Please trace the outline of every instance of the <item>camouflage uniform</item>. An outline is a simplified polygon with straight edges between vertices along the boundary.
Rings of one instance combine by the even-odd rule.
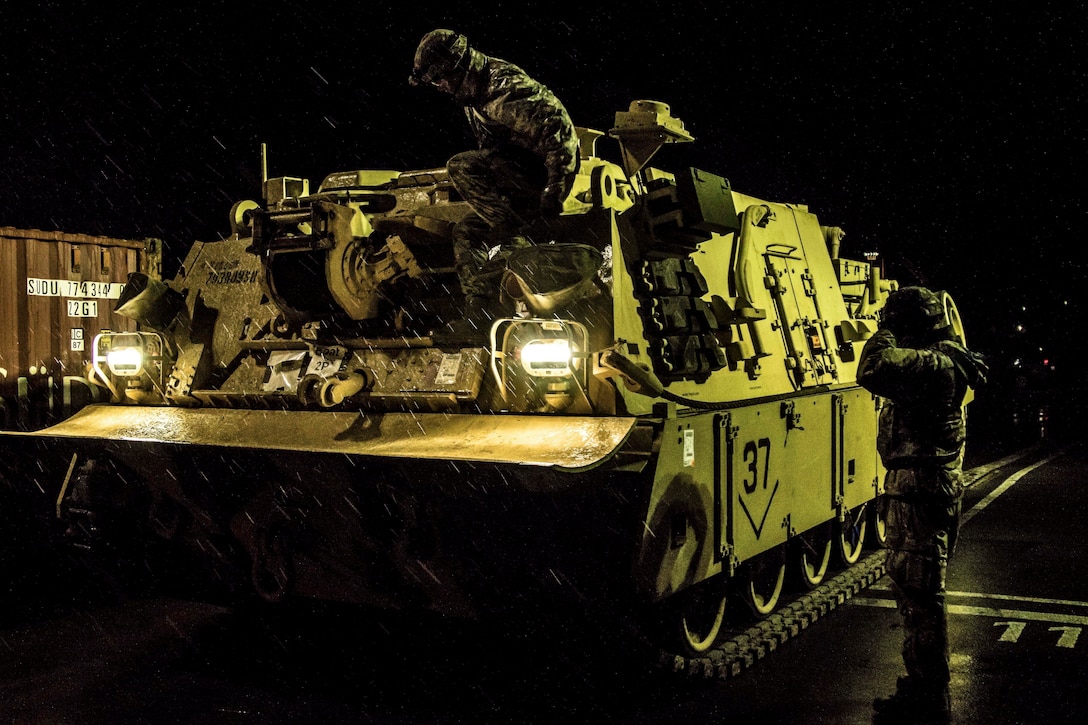
[[[968,386],[978,387],[985,382],[985,366],[979,357],[951,338],[948,328],[942,325],[908,335],[887,325],[876,332],[865,345],[859,361],[858,382],[884,400],[879,422],[877,448],[888,471],[885,482],[885,515],[888,547],[886,570],[904,622],[903,660],[908,674],[900,687],[947,708],[950,675],[945,592],[947,564],[954,550],[959,524],[962,489],[962,464],[966,431],[963,402]],[[919,288],[905,288],[907,296]],[[904,342],[902,347],[897,343],[897,332]]]
[[[502,262],[510,249],[527,246],[528,241],[518,233],[527,227],[526,217],[539,216],[539,201],[544,169],[537,159],[519,147],[507,143],[494,148],[463,152],[451,158],[447,164],[451,180],[463,198],[467,201],[474,210],[453,227],[454,260],[464,295],[497,297],[498,279],[502,272]],[[489,255],[492,246],[501,247],[493,260]]]
[[[474,212],[454,228],[454,252],[464,294],[492,295],[496,285],[491,282],[477,283],[476,270],[483,266],[490,241],[522,246],[526,243],[519,236],[535,218],[557,216],[573,182],[578,160],[578,143],[570,117],[554,94],[513,64],[472,51],[464,81],[453,97],[465,106],[466,116],[478,142],[479,150],[462,152],[446,162],[452,184]]]
[[[495,296],[499,276],[479,273],[488,261],[488,250],[494,246],[522,247],[529,243],[521,236],[535,219],[557,217],[571,188],[578,164],[578,141],[572,121],[558,97],[511,62],[481,54],[467,45],[467,39],[445,30],[436,30],[426,35],[417,52],[416,67],[426,70],[443,64],[454,67],[428,71],[443,74],[447,83],[429,82],[450,93],[455,101],[462,105],[479,149],[454,155],[446,164],[451,182],[473,211],[453,230],[455,261],[464,294]],[[437,44],[455,49],[435,64],[428,48]]]

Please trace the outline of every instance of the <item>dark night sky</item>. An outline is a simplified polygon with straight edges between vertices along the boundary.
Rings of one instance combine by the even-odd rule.
[[[885,256],[889,277],[951,290],[969,327],[969,341],[989,354],[1011,354],[1022,345],[1063,361],[1083,347],[1067,331],[1086,308],[1085,216],[1086,108],[1086,11],[1040,2],[999,10],[980,2],[851,3],[851,12],[832,10],[847,3],[602,3],[551,13],[524,2],[458,3],[360,2],[202,1],[161,9],[158,3],[3,3],[0,15],[0,225],[133,238],[160,237],[177,256],[195,239],[212,240],[229,233],[228,214],[235,200],[259,197],[260,143],[268,144],[269,174],[308,176],[314,189],[325,174],[349,168],[432,168],[471,143],[461,116],[447,98],[406,84],[416,42],[431,27],[450,27],[466,33],[479,50],[516,62],[558,92],[577,124],[607,131],[615,113],[640,97],[668,102],[697,142],[664,150],[656,161],[685,163],[728,177],[734,188],[764,199],[807,203],[823,222],[846,229],[845,257],[875,248]],[[1010,330],[1017,321],[1030,331],[1016,339]]]

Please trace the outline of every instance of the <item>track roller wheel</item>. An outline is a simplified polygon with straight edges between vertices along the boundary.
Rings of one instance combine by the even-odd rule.
[[[256,592],[266,601],[275,603],[283,600],[291,588],[293,578],[290,541],[286,531],[279,527],[259,530],[257,541],[257,550],[253,559],[251,569],[251,581]]]
[[[843,567],[850,567],[859,560],[866,544],[866,535],[868,527],[870,510],[873,508],[871,502],[846,511],[842,522],[836,522],[838,529],[836,556],[838,563]]]
[[[721,631],[725,618],[727,595],[720,575],[709,580],[693,586],[671,598],[664,606],[663,632],[668,645],[675,645],[685,654],[695,656],[705,653],[714,646]]]
[[[761,619],[770,614],[777,606],[783,590],[786,568],[786,545],[780,545],[746,562],[739,577],[739,594],[755,618]]]
[[[795,538],[791,546],[792,560],[791,565],[796,580],[802,589],[808,590],[817,586],[824,580],[830,564],[833,538],[830,524],[821,524]]]
[[[869,544],[874,548],[884,548],[887,540],[886,522],[884,516],[883,495],[880,495],[871,502],[869,506],[868,518],[869,528]]]

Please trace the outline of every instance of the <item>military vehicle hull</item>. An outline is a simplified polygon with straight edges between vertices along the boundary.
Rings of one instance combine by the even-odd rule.
[[[442,169],[332,173],[313,194],[306,180],[287,177],[266,180],[263,203],[241,202],[231,211],[232,237],[193,247],[173,281],[132,277],[116,309],[140,322],[140,332],[96,336],[92,383],[111,398],[40,432],[3,434],[0,477],[56,539],[155,582],[277,602],[302,597],[478,617],[557,602],[636,613],[654,641],[697,654],[712,648],[731,604],[759,618],[774,610],[786,586],[815,587],[835,564],[850,566],[879,529],[874,513],[883,474],[874,445],[879,401],[856,385],[856,358],[894,281],[883,280],[878,266],[839,257],[842,230],[822,225],[804,205],[769,202],[734,191],[726,179],[694,168],[669,173],[647,164],[661,146],[693,139],[664,104],[640,100],[616,116],[619,163],[596,156],[598,132],[581,128],[582,168],[560,219],[533,223],[529,248],[495,245],[498,312],[474,333],[457,324],[467,314],[453,265],[451,230],[471,212]]]

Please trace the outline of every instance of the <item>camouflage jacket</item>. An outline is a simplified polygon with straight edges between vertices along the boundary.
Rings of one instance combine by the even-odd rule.
[[[966,431],[963,403],[968,387],[979,387],[985,383],[986,367],[981,358],[956,341],[944,339],[933,342],[922,348],[899,347],[894,335],[888,329],[880,329],[866,342],[859,361],[857,377],[860,385],[885,400],[880,415],[877,445],[884,465],[890,470],[927,467],[956,466],[961,462]]]
[[[578,164],[579,145],[573,124],[564,106],[548,88],[535,80],[514,64],[470,50],[470,60],[464,81],[454,94],[455,100],[462,104],[480,149],[490,148],[502,143],[512,143],[533,152],[543,160],[548,172],[547,185],[562,183],[568,191]]]

